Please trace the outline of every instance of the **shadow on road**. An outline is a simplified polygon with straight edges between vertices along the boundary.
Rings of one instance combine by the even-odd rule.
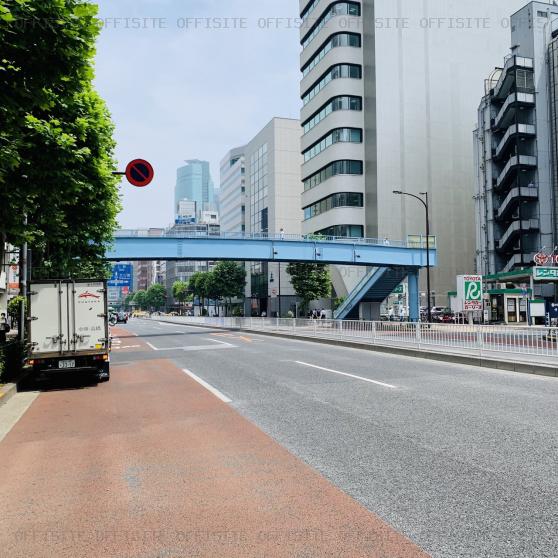
[[[38,391],[42,392],[75,390],[86,389],[94,387],[99,383],[95,375],[89,374],[69,374],[60,374],[48,376],[41,376],[35,377],[31,375],[26,376],[19,382],[17,387],[19,392]]]

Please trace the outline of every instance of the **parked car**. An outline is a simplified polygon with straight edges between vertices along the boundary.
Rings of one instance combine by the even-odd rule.
[[[127,323],[129,318],[128,314],[125,312],[121,311],[116,314],[117,322],[118,323]]]

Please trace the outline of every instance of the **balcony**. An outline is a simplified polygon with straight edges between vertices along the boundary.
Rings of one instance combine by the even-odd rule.
[[[536,128],[534,125],[522,124],[515,124],[510,126],[506,132],[506,133],[498,145],[495,152],[495,157],[499,158],[508,146],[510,142],[518,136],[522,138],[531,137],[536,137]]]
[[[502,219],[509,215],[517,206],[522,201],[534,201],[538,199],[539,193],[538,188],[534,187],[516,187],[511,190],[498,210],[496,215],[498,219]]]
[[[498,242],[497,247],[500,250],[504,250],[509,247],[512,243],[524,233],[540,231],[539,219],[531,219],[529,220],[514,221],[506,231],[502,237]]]
[[[533,59],[513,55],[508,58],[506,62],[499,80],[494,90],[494,97],[503,99],[509,92],[515,81],[516,77],[514,73],[516,69],[520,68],[523,69],[534,69],[534,63]]]
[[[513,122],[514,110],[511,110],[516,108],[523,109],[529,107],[531,108],[535,106],[536,102],[534,93],[528,93],[514,92],[509,95],[506,100],[495,119],[494,124],[494,128],[503,130],[509,127]]]
[[[521,155],[516,155],[511,157],[507,164],[497,179],[495,187],[500,188],[504,185],[519,167],[532,168],[536,168],[537,164],[537,158],[533,156]]]

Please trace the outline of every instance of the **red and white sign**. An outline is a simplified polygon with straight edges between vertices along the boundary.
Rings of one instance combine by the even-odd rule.
[[[130,184],[137,187],[144,187],[148,185],[153,181],[154,175],[154,170],[152,166],[148,161],[141,159],[137,159],[130,162],[127,166],[125,173],[126,177]]]
[[[558,265],[558,254],[547,254],[543,252],[540,252],[535,255],[534,259],[534,263],[538,266]]]
[[[8,288],[12,295],[14,291],[19,292],[20,285],[19,280],[19,265],[11,265],[8,271]]]

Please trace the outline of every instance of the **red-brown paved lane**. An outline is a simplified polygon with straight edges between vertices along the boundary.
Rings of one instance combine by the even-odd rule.
[[[153,350],[138,336],[126,329],[117,326],[111,327],[112,347],[112,353],[122,352],[129,353],[127,352],[148,351]]]
[[[70,557],[104,558],[111,557],[163,558],[194,557],[342,557],[413,558],[427,555],[335,487],[167,361],[152,361],[113,367],[112,382],[88,389],[42,393],[0,446],[0,556],[13,558]]]

